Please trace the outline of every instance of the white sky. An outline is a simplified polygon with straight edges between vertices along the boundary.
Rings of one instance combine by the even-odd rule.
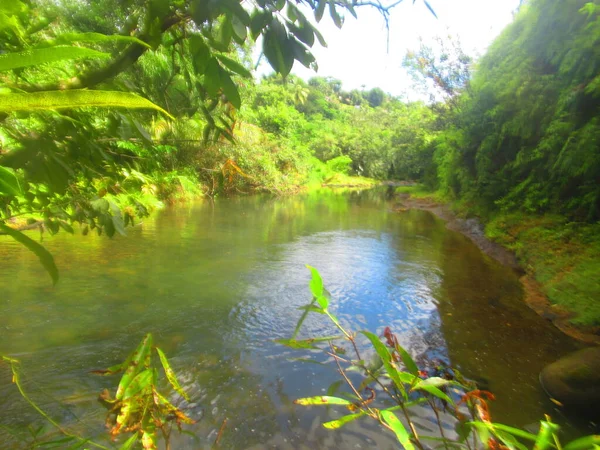
[[[492,41],[512,19],[513,15],[519,4],[519,0],[428,0],[438,16],[437,20],[428,10],[422,0],[405,1],[393,9],[390,20],[389,53],[384,20],[373,8],[365,7],[357,8],[358,21],[347,13],[342,30],[337,29],[330,18],[326,9],[323,19],[318,26],[328,44],[328,48],[323,48],[316,42],[312,50],[320,70],[316,73],[295,62],[292,72],[305,79],[315,76],[329,76],[342,80],[345,91],[363,86],[367,89],[378,87],[394,95],[410,94],[412,81],[402,67],[402,60],[408,50],[416,50],[419,46],[418,40],[421,36],[427,44],[436,36],[458,35],[466,52],[471,55],[482,54]],[[264,59],[258,74],[264,74],[272,71]],[[310,19],[314,16],[307,14]]]

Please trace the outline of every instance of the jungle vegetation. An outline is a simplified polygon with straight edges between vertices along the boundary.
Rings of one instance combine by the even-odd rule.
[[[425,45],[406,55],[405,65],[431,96],[429,101],[411,102],[387,94],[380,89],[346,91],[338,80],[318,76],[306,82],[289,74],[295,62],[311,68],[316,62],[309,49],[325,41],[305,12],[309,11],[318,23],[326,13],[341,28],[344,14],[356,15],[360,7],[377,7],[385,17],[394,5],[338,0],[259,0],[248,9],[237,0],[106,0],[99,2],[76,0],[16,0],[0,2],[0,233],[10,236],[35,252],[55,283],[59,275],[50,253],[23,231],[36,228],[43,232],[118,234],[162,204],[195,197],[268,191],[276,194],[291,193],[305,185],[367,183],[349,176],[417,181],[461,210],[486,220],[489,234],[515,250],[543,285],[550,299],[578,313],[573,320],[580,325],[600,327],[597,274],[600,268],[600,5],[596,0],[532,0],[523,4],[513,21],[478,61],[463,52],[455,38],[441,39],[439,52]],[[411,360],[394,343],[392,333],[387,348],[376,336],[373,341],[388,375],[405,394],[418,383],[429,386],[435,398],[446,400],[438,380],[422,384]],[[368,415],[386,424],[407,448],[420,442],[400,427],[392,411],[377,411],[361,401],[357,414]],[[252,75],[251,50],[257,39],[275,74],[256,81]],[[133,390],[151,404],[155,374],[148,362]],[[314,301],[306,311],[328,314],[319,274],[313,274]],[[500,430],[484,424],[484,432],[514,449],[524,446]],[[552,447],[552,426],[546,425],[542,448]],[[394,354],[414,373],[397,372]],[[118,367],[131,378],[130,359]],[[124,416],[122,391],[119,406],[116,418]],[[173,376],[165,359],[161,358],[167,378]],[[524,438],[538,444],[538,437],[528,434]],[[164,403],[160,414],[174,412]]]
[[[433,48],[425,44],[406,55],[404,63],[427,101],[409,102],[378,89],[345,91],[339,80],[318,76],[306,81],[289,74],[293,64],[316,65],[309,48],[326,42],[306,14],[311,11],[317,23],[327,14],[341,28],[344,14],[357,14],[362,2],[316,2],[262,1],[247,10],[238,2],[146,1],[139,0],[92,2],[65,0],[57,2],[31,1],[3,2],[0,8],[0,114],[0,233],[9,234],[35,251],[56,282],[58,270],[44,248],[18,230],[36,228],[54,234],[60,230],[104,233],[113,236],[163,204],[201,196],[229,195],[265,191],[281,195],[315,184],[371,184],[367,179],[416,181],[463,212],[481,217],[488,225],[488,234],[517,252],[525,268],[533,272],[551,300],[576,313],[574,324],[600,327],[600,311],[594,298],[600,287],[589,275],[599,271],[600,157],[598,152],[600,93],[600,4],[583,0],[524,2],[510,24],[479,60],[465,53],[456,37],[442,37]],[[252,46],[259,45],[275,73],[260,80],[252,78]],[[377,6],[385,18],[391,7]]]

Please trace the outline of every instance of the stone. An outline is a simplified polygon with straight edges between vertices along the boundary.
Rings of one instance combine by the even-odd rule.
[[[592,408],[597,406],[600,401],[600,347],[590,347],[572,353],[546,366],[540,374],[540,381],[545,391],[550,397],[566,407],[573,408]]]

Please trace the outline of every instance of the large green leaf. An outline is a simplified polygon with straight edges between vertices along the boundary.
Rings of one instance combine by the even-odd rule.
[[[0,194],[17,195],[22,194],[22,190],[18,180],[13,170],[0,166]]]
[[[26,247],[36,255],[52,279],[54,284],[56,284],[59,278],[59,273],[53,257],[44,247],[21,232],[10,227],[0,222],[0,229],[5,233]]]
[[[155,109],[174,119],[171,115],[159,106],[144,98],[130,92],[110,91],[92,90],[78,89],[80,90],[46,91],[30,93],[12,93],[0,95],[0,112],[52,110],[87,107],[144,109]]]
[[[400,421],[393,412],[384,410],[385,411],[381,411],[381,416],[383,420],[394,432],[398,440],[405,450],[414,450],[414,446],[406,429]]]
[[[47,48],[33,49],[17,53],[9,53],[0,55],[0,72],[22,67],[35,66],[42,64],[65,60],[88,58],[109,58],[110,54],[82,47],[70,46],[57,46]]]

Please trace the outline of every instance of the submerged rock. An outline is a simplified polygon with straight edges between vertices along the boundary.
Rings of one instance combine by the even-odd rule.
[[[589,409],[596,408],[600,400],[600,347],[592,347],[583,349],[562,358],[555,362],[550,364],[543,369],[540,375],[540,381],[544,389],[550,397],[566,407],[573,407]]]

